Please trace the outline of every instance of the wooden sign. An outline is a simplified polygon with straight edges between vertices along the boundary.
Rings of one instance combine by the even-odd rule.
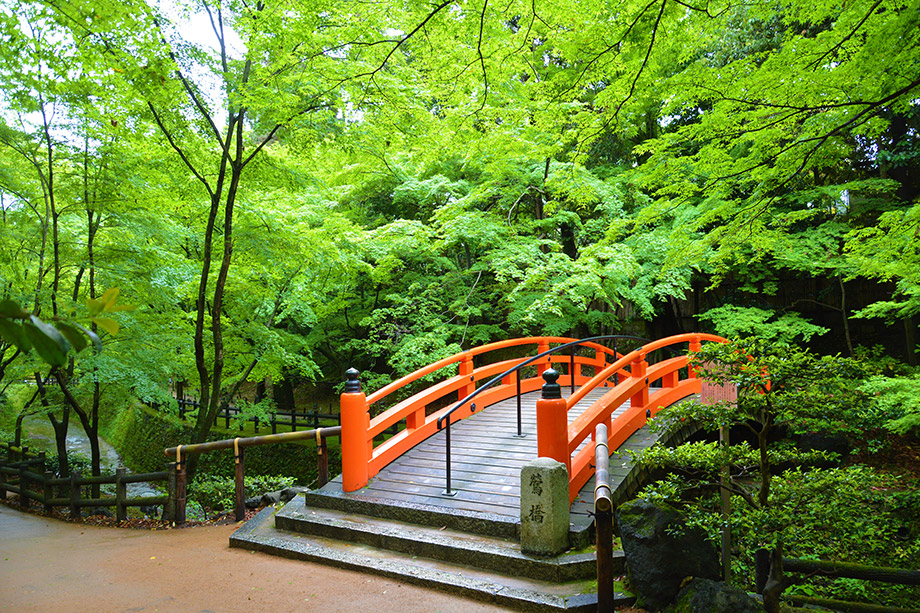
[[[706,405],[711,405],[720,402],[726,402],[732,405],[737,405],[737,385],[731,383],[721,384],[715,384],[701,379],[701,404]],[[707,369],[712,370],[713,364],[706,364]]]

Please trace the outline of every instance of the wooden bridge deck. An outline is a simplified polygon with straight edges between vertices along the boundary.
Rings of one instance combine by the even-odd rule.
[[[446,481],[445,436],[442,431],[422,442],[388,465],[361,490],[340,495],[350,499],[380,499],[400,503],[419,504],[442,508],[446,511],[459,511],[497,515],[519,522],[520,512],[520,471],[524,465],[537,457],[536,404],[540,391],[522,395],[522,437],[517,436],[517,406],[514,398],[491,405],[479,413],[451,425],[451,488],[458,493],[451,497],[443,495]],[[592,476],[572,505],[572,523],[579,527],[590,524],[589,510],[593,511],[594,480]],[[615,489],[627,476],[631,467],[626,453],[611,456],[611,486]],[[620,449],[641,449],[650,446],[658,438],[644,427],[634,434]],[[569,415],[570,422],[610,389],[593,390]],[[335,488],[341,493],[341,476],[322,489]],[[627,403],[614,412],[614,416],[624,411]],[[569,394],[568,388],[563,388],[564,397]]]

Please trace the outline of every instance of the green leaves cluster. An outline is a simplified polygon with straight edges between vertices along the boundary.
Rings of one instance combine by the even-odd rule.
[[[102,342],[98,334],[71,318],[55,317],[51,324],[46,323],[11,300],[0,301],[0,338],[26,353],[33,349],[45,363],[53,367],[61,367],[65,365],[70,353],[79,353],[92,342],[97,352],[102,351]],[[87,299],[87,320],[112,335],[118,334],[119,325],[116,320],[101,315],[120,311],[129,310],[134,307],[115,304],[119,292],[118,288],[110,288],[97,299]]]

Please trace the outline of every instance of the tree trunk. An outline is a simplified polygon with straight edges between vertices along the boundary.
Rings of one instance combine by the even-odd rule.
[[[845,336],[845,340],[848,348],[849,356],[852,357],[855,355],[851,336],[846,305],[846,295],[844,281],[843,279],[838,277],[841,294],[841,311]]]
[[[69,427],[69,407],[65,406],[62,411],[62,418],[60,423],[56,418],[51,410],[47,397],[47,391],[44,385],[44,380],[40,373],[36,372],[34,375],[38,389],[39,398],[42,405],[46,410],[50,422],[55,434],[55,441],[59,467],[59,477],[68,477],[70,475],[66,441],[67,434]]]
[[[906,353],[907,362],[912,366],[917,366],[918,362],[917,345],[918,347],[916,316],[903,319],[905,331]]]
[[[782,542],[779,542],[770,555],[770,568],[768,577],[763,592],[763,598],[764,608],[767,613],[780,613],[780,598],[787,584],[787,582],[783,575],[782,549],[783,550]]]

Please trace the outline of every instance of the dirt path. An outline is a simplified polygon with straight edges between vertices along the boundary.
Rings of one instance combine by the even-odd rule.
[[[89,612],[144,611],[175,612],[213,611],[332,612],[479,612],[508,610],[371,575],[230,548],[227,541],[237,525],[201,527],[161,531],[130,530],[73,524],[22,513],[0,504],[0,611],[55,611]]]

